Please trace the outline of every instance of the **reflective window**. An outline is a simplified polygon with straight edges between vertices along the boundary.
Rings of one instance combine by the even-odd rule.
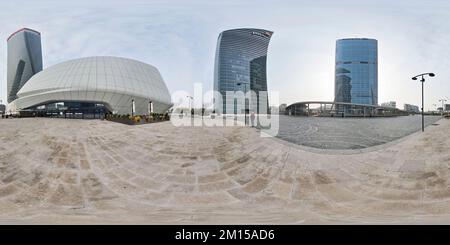
[[[222,94],[223,98],[223,110],[224,114],[228,110],[236,112],[238,107],[249,110],[247,102],[245,106],[238,106],[234,100],[225,100],[225,91],[238,91],[247,92],[251,90],[257,93],[260,91],[267,91],[266,63],[268,46],[272,32],[258,29],[236,29],[222,32],[219,36],[217,45],[215,67],[214,89]],[[259,111],[259,107],[255,110]]]
[[[378,75],[377,68],[378,64],[377,55],[377,40],[371,39],[341,39],[336,42],[336,61],[335,84],[335,101],[352,103],[376,105],[378,104]]]

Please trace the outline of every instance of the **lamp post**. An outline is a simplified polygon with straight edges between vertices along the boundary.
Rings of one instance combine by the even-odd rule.
[[[189,113],[191,114],[191,118],[193,116],[191,102],[193,99],[193,97],[191,96],[186,96],[189,100]]]
[[[447,101],[450,101],[450,98],[446,96],[445,97]],[[448,111],[446,110],[443,108],[444,111]],[[445,104],[444,107],[446,106]]]
[[[413,77],[412,80],[417,80],[419,76],[422,79],[420,79],[422,90],[422,106],[421,110],[422,118],[422,132],[424,132],[424,86],[425,78],[423,78],[427,75],[431,77],[433,77],[436,75],[433,73],[422,73],[424,74],[420,74]]]
[[[153,103],[150,99],[149,101],[148,108],[149,115],[150,117],[153,112]]]
[[[135,109],[135,101],[136,100],[132,99],[132,104],[131,106],[132,108],[131,107],[132,111],[131,109],[132,117],[134,117]]]
[[[443,118],[444,106],[444,102],[448,101],[447,100],[442,98],[442,99],[439,100],[439,102],[442,102],[442,106],[441,115]]]

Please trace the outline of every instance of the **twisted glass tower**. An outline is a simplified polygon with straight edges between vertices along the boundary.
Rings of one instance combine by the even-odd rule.
[[[39,32],[27,28],[23,28],[10,35],[7,40],[7,100],[9,104],[17,98],[17,93],[30,78],[35,74],[41,71],[43,66],[42,61],[41,37]]]
[[[341,39],[336,41],[335,72],[335,102],[343,102],[359,104],[378,105],[378,71],[377,40],[364,38],[350,38],[348,39]]]
[[[261,29],[251,29],[246,28],[242,29],[235,29],[223,31],[218,38],[215,60],[214,81],[214,90],[219,92],[222,97],[222,104],[216,107],[216,111],[221,109],[222,113],[243,113],[251,111],[264,114],[268,112],[268,102],[267,95],[259,92],[267,92],[267,84],[266,65],[268,45],[273,32]],[[242,91],[244,94],[254,90],[256,97],[245,99],[245,105],[239,105],[234,96],[226,96],[227,92],[234,92]],[[259,105],[265,105],[264,108]]]

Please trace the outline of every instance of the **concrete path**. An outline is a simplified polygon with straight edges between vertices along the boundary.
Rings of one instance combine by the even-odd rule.
[[[440,120],[437,126],[428,126],[425,133],[415,133],[397,142],[359,152],[319,152],[274,138],[261,138],[255,129],[239,127],[208,128],[196,127],[173,127],[170,122],[131,126],[103,121],[51,119],[0,119],[0,223],[84,223],[219,224],[233,223],[238,224],[258,223],[289,224],[409,223],[450,223],[450,120]]]

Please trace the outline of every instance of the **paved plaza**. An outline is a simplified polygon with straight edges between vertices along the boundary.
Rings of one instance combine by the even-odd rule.
[[[261,138],[256,129],[243,127],[175,127],[169,122],[132,126],[100,120],[71,120],[42,118],[0,119],[0,223],[7,224],[93,224],[101,223],[114,224],[304,224],[427,223],[450,223],[450,120],[443,119],[426,128],[425,133],[417,132],[393,142],[361,150],[347,150],[343,153],[325,150],[317,151],[276,138]]]
[[[280,116],[280,127],[278,137],[293,143],[323,149],[359,149],[382,144],[398,139],[415,132],[421,130],[421,115],[410,116],[390,117],[368,118],[342,118],[320,117],[306,117]],[[425,125],[427,126],[432,124],[442,118],[439,116],[425,116]]]

